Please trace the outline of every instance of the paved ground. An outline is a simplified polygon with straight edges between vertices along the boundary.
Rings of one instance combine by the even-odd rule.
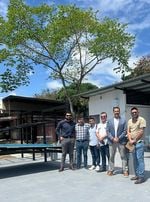
[[[72,171],[66,168],[64,172],[59,173],[58,170],[60,162],[59,159],[55,162],[50,161],[45,163],[42,156],[38,155],[37,160],[33,163],[31,156],[27,154],[26,158],[22,159],[17,156],[12,155],[4,157],[0,156],[0,202],[92,202],[126,202],[150,202],[150,152],[145,152],[146,176],[147,179],[145,183],[139,185],[135,185],[129,178],[124,178],[121,173],[121,164],[120,159],[117,153],[116,160],[116,164],[117,170],[115,175],[111,177],[107,176],[106,173],[100,173],[83,169]],[[91,159],[89,154],[89,164],[91,163]]]

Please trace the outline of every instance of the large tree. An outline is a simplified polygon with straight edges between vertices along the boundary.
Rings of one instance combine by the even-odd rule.
[[[10,2],[6,19],[0,17],[0,61],[3,65],[4,71],[1,75],[1,88],[5,91],[12,90],[18,86],[29,82],[28,77],[30,71],[35,72],[39,65],[41,65],[50,71],[49,77],[60,80],[62,82],[66,96],[69,102],[71,111],[73,111],[72,103],[66,87],[73,82],[76,87],[76,92],[79,93],[81,84],[88,74],[99,64],[104,60],[111,57],[112,62],[118,62],[118,68],[122,73],[128,69],[128,60],[130,56],[130,50],[133,44],[134,38],[133,36],[126,32],[127,24],[120,24],[119,21],[107,18],[101,19],[97,18],[98,13],[90,9],[84,10],[73,5],[63,6],[51,6],[44,4],[37,7],[31,7],[27,5],[21,0],[10,0]]]

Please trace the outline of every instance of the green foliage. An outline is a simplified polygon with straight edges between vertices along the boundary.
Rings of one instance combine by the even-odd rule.
[[[80,93],[82,93],[88,91],[93,90],[99,87],[97,87],[97,86],[90,83],[82,83],[80,87]],[[74,83],[66,87],[69,95],[72,99],[76,100],[76,97],[72,97],[76,95],[77,95],[78,91],[77,90],[76,84]],[[61,100],[67,99],[64,88],[61,88],[58,92],[58,97],[56,98],[61,99],[63,99]]]
[[[71,96],[71,101],[72,101],[75,113],[78,114],[85,112],[88,113],[87,111],[88,107],[88,100],[86,99],[80,98],[82,97],[77,96],[76,85],[74,84],[70,84],[72,85],[67,86],[67,91],[70,98]],[[54,91],[52,91],[48,89],[44,90],[39,94],[35,94],[35,97],[40,98],[55,100],[66,101],[66,102],[68,101],[66,96],[64,88],[59,89]],[[81,93],[96,89],[98,88],[97,86],[90,83],[82,83],[81,86],[80,91]]]
[[[144,74],[149,73],[150,73],[150,55],[146,55],[148,56],[144,56],[140,59],[139,60],[136,64],[135,62],[135,67],[128,76],[126,76],[122,79],[125,80],[130,79]]]
[[[42,92],[38,94],[33,95],[37,98],[40,98],[53,100],[57,100],[57,94],[59,90],[52,91],[48,89],[44,89],[43,91],[42,89]]]
[[[133,45],[134,37],[125,31],[128,26],[120,24],[117,20],[113,20],[106,18],[99,20],[97,17],[97,12],[95,12],[91,9],[84,10],[73,5],[63,6],[64,5],[56,6],[51,6],[44,4],[37,7],[31,7],[27,5],[21,0],[10,0],[7,17],[6,19],[0,18],[0,63],[3,64],[3,72],[0,76],[0,81],[3,91],[13,90],[20,85],[27,85],[29,81],[28,78],[30,71],[34,72],[36,68],[39,64],[50,71],[49,77],[55,79],[61,80],[68,100],[71,106],[70,92],[68,90],[67,86],[71,84],[76,84],[76,93],[80,93],[81,84],[88,74],[94,69],[96,65],[100,64],[104,59],[111,58],[113,62],[118,62],[117,71],[121,71],[123,74],[128,68],[128,61],[130,54],[130,50]],[[10,78],[10,74],[13,81],[9,86],[5,81],[8,74],[8,81]],[[5,71],[8,72],[6,75]]]
[[[78,114],[82,114],[87,115],[88,113],[88,99],[85,99],[79,96],[77,96],[77,88],[75,83],[72,84],[68,86],[67,87],[67,91],[72,102],[75,114],[77,115]],[[97,86],[90,83],[82,83],[80,87],[80,93],[86,92],[92,90],[99,88]],[[63,88],[59,90],[57,95],[57,99],[62,100],[66,100],[67,102],[67,99],[64,88]]]

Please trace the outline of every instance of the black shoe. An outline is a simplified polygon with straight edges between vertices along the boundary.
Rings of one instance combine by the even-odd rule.
[[[75,170],[75,169],[72,164],[71,166],[70,164],[69,169],[74,170]]]
[[[140,179],[136,180],[134,184],[140,184],[144,182],[145,181],[144,178],[138,178]]]
[[[135,176],[130,179],[131,180],[138,180],[140,178],[137,176]]]
[[[84,169],[88,169],[88,166],[84,166]]]
[[[106,170],[106,168],[102,168],[98,171],[101,172],[105,172]]]
[[[76,166],[76,169],[81,169],[81,166]]]
[[[64,170],[64,168],[62,166],[59,170],[59,172],[65,171]]]

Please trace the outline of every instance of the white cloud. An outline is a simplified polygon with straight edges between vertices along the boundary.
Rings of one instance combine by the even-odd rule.
[[[52,90],[56,90],[62,87],[62,84],[58,81],[49,81],[51,82],[47,82],[46,87],[47,85],[48,89]]]
[[[115,13],[118,12],[118,11],[123,9],[129,5],[132,1],[133,0],[101,0],[103,1],[99,1],[99,7],[102,11],[103,12],[110,12],[110,11]]]
[[[131,0],[100,0],[102,1],[97,0],[93,1],[89,0],[90,1],[87,0],[89,6],[93,7],[95,10],[99,10],[100,11],[100,15],[105,16],[116,18],[118,18],[120,22],[125,23],[129,23],[130,26],[129,27],[131,31],[140,30],[142,30],[146,28],[150,28],[150,5],[150,1],[148,0],[139,0],[135,1]]]
[[[11,92],[7,94],[10,95],[14,95],[14,96],[18,94],[14,91]]]
[[[100,64],[96,66],[96,67],[87,78],[89,82],[100,87],[107,85],[110,85],[117,82],[121,81],[121,74],[114,71],[112,70],[118,65],[115,63],[111,63],[113,62],[109,59],[107,59]],[[140,57],[132,56],[129,61],[129,66],[132,68],[136,67],[133,65],[138,61]],[[87,80],[86,81],[87,83]]]
[[[143,20],[143,21],[135,23],[129,25],[129,29],[130,31],[141,30],[145,29],[150,28],[150,14],[146,16]]]

